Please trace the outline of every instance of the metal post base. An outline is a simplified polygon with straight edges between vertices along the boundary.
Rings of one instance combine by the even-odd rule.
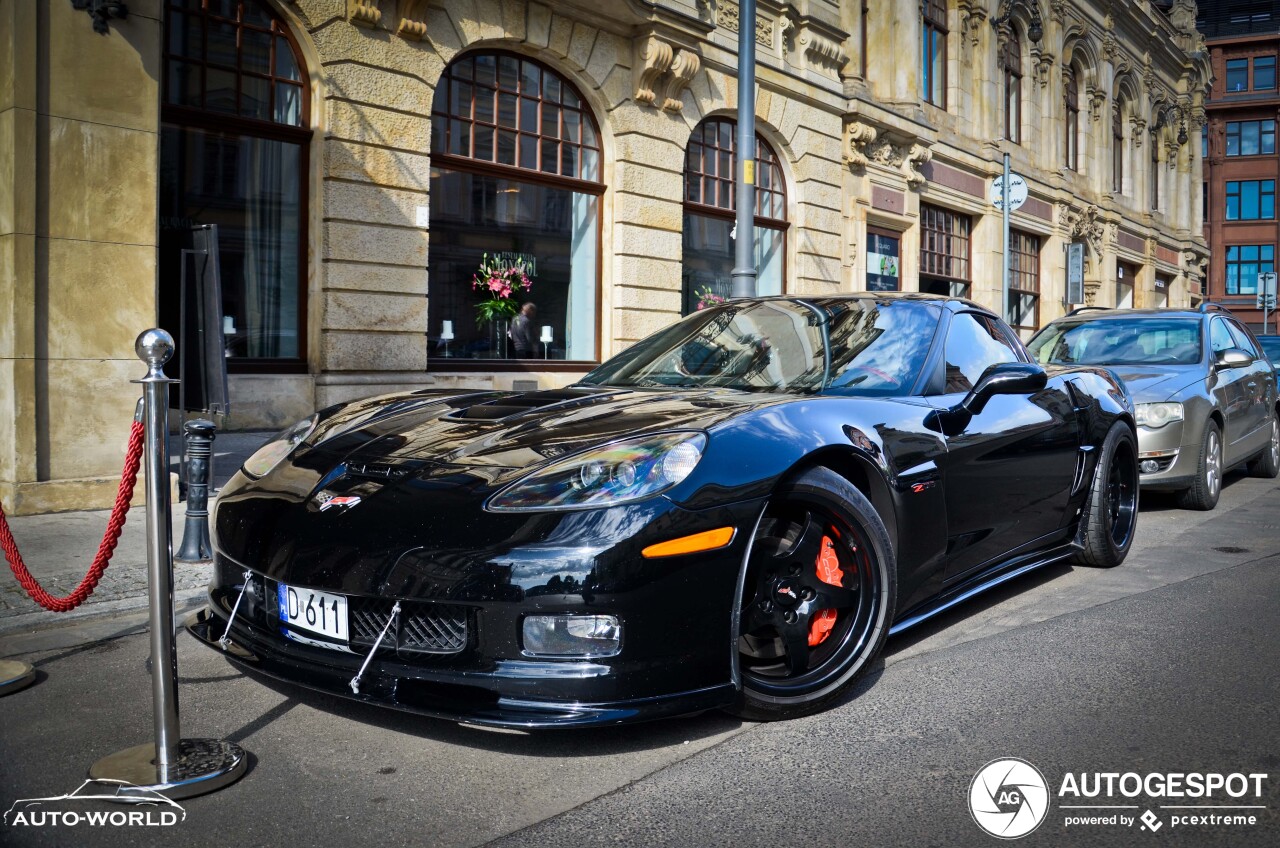
[[[31,665],[23,662],[10,660],[0,660],[0,696],[11,694],[25,688],[33,683],[36,678],[35,671]]]
[[[242,777],[247,767],[247,758],[243,749],[231,742],[211,739],[182,739],[179,743],[179,756],[176,764],[171,766],[166,780],[160,778],[155,761],[155,743],[143,744],[111,754],[95,762],[89,771],[89,777],[96,780],[107,779],[123,781],[134,785],[118,790],[120,795],[145,797],[150,793],[157,793],[175,800],[206,794],[225,787]]]

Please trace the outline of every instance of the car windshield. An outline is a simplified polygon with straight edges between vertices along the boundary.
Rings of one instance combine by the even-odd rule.
[[[928,351],[938,320],[938,306],[921,302],[889,302],[860,299],[815,305],[804,301],[772,300],[729,304],[699,311],[638,343],[586,375],[580,384],[623,387],[720,387],[757,392],[816,392],[828,387],[842,394],[873,395],[905,394],[914,385]]]
[[[1042,364],[1136,365],[1187,365],[1197,363],[1201,357],[1201,321],[1192,317],[1133,317],[1055,322],[1044,329],[1032,339],[1028,346],[1035,360]]]

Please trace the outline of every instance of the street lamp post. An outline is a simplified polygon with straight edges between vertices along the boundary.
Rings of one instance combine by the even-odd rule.
[[[756,0],[740,0],[738,44],[738,104],[737,143],[735,267],[732,272],[732,294],[735,298],[755,296],[757,275],[754,252],[755,166],[755,38]]]

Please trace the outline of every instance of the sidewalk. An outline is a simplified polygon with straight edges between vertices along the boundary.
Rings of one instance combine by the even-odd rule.
[[[66,613],[47,612],[30,599],[6,565],[0,572],[0,637],[62,624],[70,620],[145,608],[148,582],[145,533],[146,519],[144,506],[131,509],[110,565],[92,596],[76,610]],[[53,595],[67,595],[74,589],[92,564],[110,515],[109,511],[83,511],[8,518],[15,540],[31,574]],[[213,483],[216,492],[272,433],[263,431],[218,434],[214,442]],[[209,578],[210,566],[174,565],[175,606],[179,611],[198,606]],[[185,503],[174,503],[173,508],[173,547],[176,553],[184,537]],[[176,437],[171,438],[171,471],[177,473],[182,442]],[[137,487],[145,485],[140,473]],[[0,647],[0,656],[9,653]]]

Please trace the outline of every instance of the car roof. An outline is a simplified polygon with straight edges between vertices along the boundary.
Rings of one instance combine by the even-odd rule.
[[[989,308],[965,298],[919,292],[872,292],[868,291],[837,295],[806,296],[800,295],[784,295],[749,298],[743,298],[758,301],[785,301],[792,302],[803,301],[824,306],[832,306],[843,303],[862,301],[891,302],[896,301],[921,302],[931,303],[953,311],[974,310],[994,316],[994,312]]]

